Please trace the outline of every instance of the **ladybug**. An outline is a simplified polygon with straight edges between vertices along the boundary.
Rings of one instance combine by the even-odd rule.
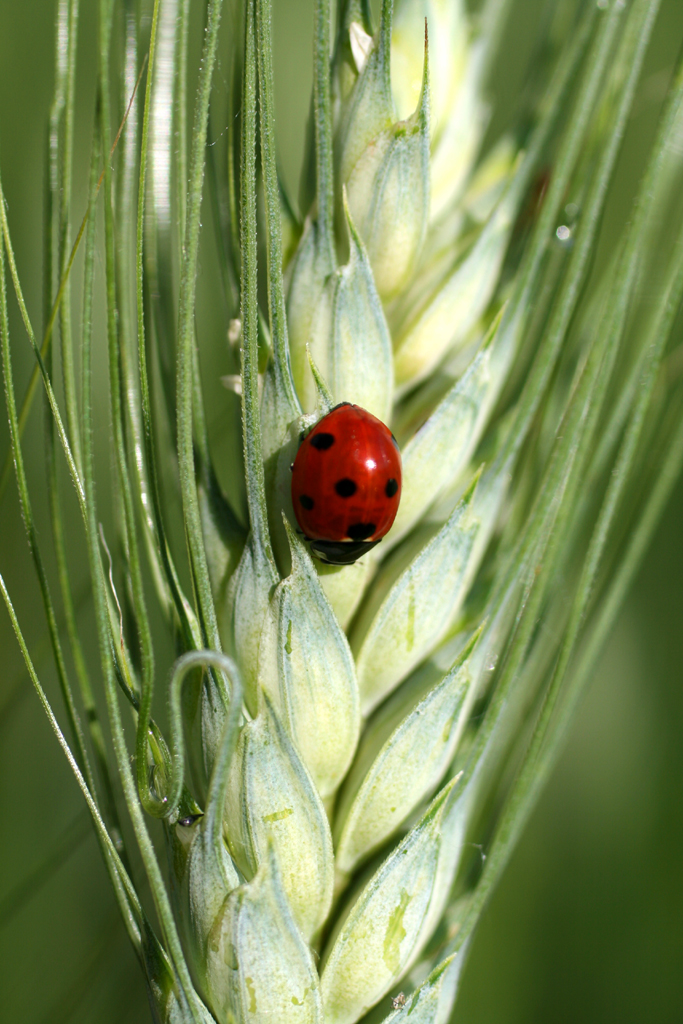
[[[340,403],[321,419],[301,442],[292,469],[291,495],[296,519],[305,537],[310,541],[313,552],[321,561],[335,565],[351,564],[377,544],[393,524],[401,497],[402,476],[401,459],[398,444],[387,426],[366,410],[349,403]]]

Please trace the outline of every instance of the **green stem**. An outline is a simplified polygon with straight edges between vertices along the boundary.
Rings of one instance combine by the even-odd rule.
[[[150,124],[153,115],[155,79],[157,64],[155,58],[157,23],[150,44],[149,72],[146,84],[141,136],[135,247],[136,340],[139,381],[134,379],[132,357],[128,373],[129,414],[138,446],[144,450],[144,459],[140,456],[135,461],[140,504],[144,511],[150,557],[155,569],[155,580],[164,589],[164,600],[175,608],[185,647],[201,646],[201,633],[193,611],[181,587],[166,535],[161,506],[148,368],[145,323],[144,278],[145,257],[144,248],[148,160],[149,156]],[[184,205],[184,190],[180,187],[179,191]],[[182,150],[184,143],[181,138],[178,144]]]
[[[51,726],[72,770],[89,810],[101,845],[103,849],[121,911],[132,941],[137,951],[141,949],[141,934],[139,923],[143,914],[136,892],[112,842],[96,803],[74,756],[60,728],[54,713],[37,676],[4,580],[0,574],[0,591],[4,601],[31,680]]]
[[[267,245],[267,276],[270,328],[276,365],[281,389],[285,394],[294,416],[300,414],[301,410],[292,379],[286,313],[286,305],[282,270],[283,262],[280,200],[275,145],[274,94],[272,59],[273,45],[271,20],[272,14],[270,0],[257,0],[256,11],[260,127],[265,198]],[[325,117],[318,112],[321,122],[327,124],[325,146],[330,146],[325,174],[329,174],[325,203],[330,206],[324,216],[333,214],[331,136],[327,139],[329,125]],[[316,9],[316,17],[327,22],[327,32],[321,32],[321,47],[329,46],[329,13],[326,0],[319,0]],[[327,93],[326,101],[329,112],[329,67],[327,63],[326,67]],[[316,72],[322,57],[316,49]],[[323,214],[319,211],[319,221],[322,227]]]
[[[192,983],[154,847],[147,828],[131,768],[123,727],[114,676],[114,668],[111,652],[111,631],[107,604],[106,587],[99,549],[96,504],[94,490],[94,469],[91,374],[84,378],[83,404],[87,435],[84,439],[84,463],[87,498],[85,504],[88,546],[105,691],[115,754],[127,806],[151,889],[156,909],[179,985],[197,1023],[201,1020],[201,1005]],[[109,85],[108,73],[112,7],[110,0],[100,0],[100,35],[99,40],[101,93],[107,93]],[[108,99],[102,95],[103,123],[109,122],[105,112],[108,107]],[[108,239],[108,249],[112,244],[112,239]]]
[[[258,387],[258,316],[256,166],[256,94],[257,80],[254,0],[247,0],[246,9],[242,116],[241,217],[242,414],[244,455],[250,523],[254,542],[263,552],[268,561],[274,564],[267,519]]]
[[[82,458],[74,363],[73,339],[71,325],[71,298],[69,277],[67,273],[70,250],[70,207],[71,201],[76,65],[77,33],[79,6],[78,0],[70,0],[69,11],[66,84],[64,118],[64,129],[62,142],[61,183],[58,208],[59,222],[59,261],[60,281],[63,277],[66,283],[59,309],[62,371],[67,425],[77,468],[82,476]]]
[[[594,669],[599,655],[633,582],[674,486],[679,478],[683,464],[683,417],[668,446],[664,464],[635,529],[616,575],[598,612],[589,639],[567,689],[561,710],[552,730],[546,735],[543,755],[533,762],[528,761],[518,776],[515,790],[511,796],[488,852],[484,868],[456,938],[450,946],[451,953],[461,948],[473,932],[481,913],[504,870],[557,757],[578,699]]]
[[[592,449],[592,443],[622,335],[623,319],[617,318],[592,346],[570,397],[568,407],[559,427],[547,471],[525,529],[510,557],[493,601],[492,622],[496,620],[519,573],[518,566],[525,565],[529,580],[517,613],[516,629],[509,644],[506,663],[484,723],[478,732],[463,780],[472,794],[477,792],[482,777],[500,757],[506,743],[510,716],[504,714],[513,682],[520,671],[530,645],[543,598],[557,568],[555,564],[561,537],[571,528],[570,512],[573,507],[572,499],[578,488]],[[637,80],[656,12],[658,0],[634,8],[623,52],[629,71],[620,98],[618,114],[605,157],[598,168],[589,201],[588,234],[593,235],[602,197],[609,179]],[[571,276],[581,274],[587,256],[584,252]]]
[[[596,525],[593,532],[558,659],[538,721],[534,737],[527,756],[531,768],[540,756],[561,691],[566,673],[583,625],[615,513],[626,486],[652,397],[663,353],[683,296],[683,231],[679,237],[672,270],[661,300],[653,329],[644,346],[647,358],[635,404],[617,460],[610,476],[607,489]]]
[[[334,235],[334,190],[333,133],[331,105],[330,54],[331,11],[330,0],[316,0],[315,5],[314,99],[317,208],[317,222],[323,246],[326,250],[325,257],[331,270],[336,266],[336,259]]]
[[[11,273],[20,309],[36,358],[37,365],[33,368],[29,382],[19,413],[19,437],[23,436],[24,429],[29,416],[39,376],[43,379],[52,411],[59,426],[62,420],[56,411],[56,404],[44,363],[49,353],[53,330],[61,305],[80,243],[85,233],[91,212],[94,207],[94,202],[86,210],[75,240],[46,325],[40,350],[38,349],[23,298],[16,270],[6,217],[3,215],[0,222],[7,247]],[[11,450],[6,457],[0,476],[0,501],[2,500],[12,469]],[[66,444],[65,450],[76,489],[80,490],[78,473],[72,471],[71,463],[74,462],[70,447]],[[112,157],[127,117],[126,112],[109,155]],[[104,175],[104,170],[99,178],[95,192],[96,200]],[[60,433],[60,439],[65,446],[65,436],[62,426]],[[143,63],[136,88],[139,83],[144,67]],[[135,92],[129,101],[132,105]],[[5,201],[0,187],[0,197]]]
[[[0,342],[5,395],[9,422],[10,436],[21,510],[31,554],[38,579],[60,686],[66,708],[79,766],[85,777],[90,791],[96,793],[93,776],[84,740],[83,729],[66,668],[57,623],[46,572],[38,544],[38,538],[28,488],[20,438],[12,367],[5,274],[5,244],[0,241]],[[0,205],[5,207],[0,189]]]
[[[196,484],[193,442],[193,360],[196,283],[200,220],[209,102],[220,20],[221,0],[209,0],[207,22],[195,113],[190,162],[186,230],[180,289],[177,364],[177,402],[178,458],[186,537],[203,635],[208,648],[220,651],[221,647],[203,540]]]
[[[20,283],[10,235],[3,188],[0,180],[0,227],[3,237],[13,284],[23,322],[38,363],[38,372],[42,378],[51,412],[55,422],[60,442],[64,451],[70,475],[74,484],[81,509],[85,509],[85,501],[83,483],[76,466],[72,451],[41,350],[38,347],[27,309]],[[20,416],[17,421],[18,439],[21,435]]]
[[[215,668],[230,681],[229,699],[230,703],[224,726],[224,733],[214,765],[206,801],[204,827],[209,830],[216,852],[223,842],[223,813],[226,795],[229,765],[237,742],[242,711],[244,693],[240,674],[234,661],[224,654],[205,650],[189,652],[178,659],[173,667],[168,688],[169,698],[169,717],[173,754],[172,775],[169,786],[168,795],[167,817],[174,816],[180,802],[185,776],[186,757],[181,695],[183,684],[188,673],[198,668]]]
[[[503,463],[518,453],[533,421],[560,352],[562,342],[574,311],[586,273],[615,160],[619,150],[632,96],[628,95],[628,106],[624,103],[623,93],[619,113],[614,120],[607,145],[603,149],[599,167],[587,202],[581,229],[543,345],[530,371],[505,451],[500,458]],[[620,12],[615,4],[600,26],[589,62],[589,68],[576,101],[574,117],[564,137],[556,167],[523,270],[517,299],[510,304],[510,312],[504,315],[504,320],[517,320],[531,304],[531,299],[543,258],[552,236],[556,218],[587,131],[599,92],[609,60],[620,19]]]
[[[115,797],[113,781],[109,765],[104,734],[79,634],[67,562],[60,503],[53,516],[55,549],[62,590],[66,624],[79,683],[99,775],[103,782],[105,802],[105,818],[108,822],[113,841],[127,868],[128,861],[124,846],[123,833]],[[92,303],[96,232],[96,220],[93,216],[88,222],[85,240],[82,326],[81,343],[81,381],[85,372],[90,372],[92,329]],[[91,159],[89,191],[89,209],[95,209],[97,192],[98,169],[101,151],[98,143],[99,131],[97,126],[99,119],[98,112]],[[59,502],[59,496],[55,479],[55,500]],[[83,433],[83,419],[81,419],[79,434]],[[53,453],[52,462],[56,461]]]
[[[137,536],[135,513],[128,465],[125,414],[121,368],[121,346],[120,313],[117,300],[117,283],[112,178],[110,165],[107,161],[104,174],[105,262],[107,305],[107,321],[111,414],[118,490],[122,506],[128,573],[132,595],[134,613],[141,653],[141,676],[140,699],[136,735],[136,770],[140,798],[148,813],[156,815],[163,813],[163,802],[151,793],[148,775],[148,739],[154,683],[155,662],[151,631],[147,612]],[[101,13],[102,24],[101,33],[100,63],[101,123],[105,146],[110,134],[109,69],[109,53],[111,26],[110,0],[102,0]],[[159,1],[155,0],[149,56],[153,59]],[[148,79],[152,77],[150,64]]]
[[[190,0],[180,0],[180,10],[178,22],[178,54],[176,106],[177,126],[177,172],[179,185],[178,192],[178,215],[180,231],[180,241],[184,243],[187,219],[187,202],[184,184],[187,180],[187,73],[190,18]]]

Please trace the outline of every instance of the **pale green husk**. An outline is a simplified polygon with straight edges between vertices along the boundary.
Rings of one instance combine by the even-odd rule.
[[[461,0],[383,0],[377,25],[363,0],[342,0],[334,22],[328,0],[315,0],[314,88],[299,210],[285,193],[276,155],[270,0],[207,1],[201,63],[188,67],[193,20],[188,0],[147,3],[99,2],[99,73],[88,204],[81,232],[72,245],[70,209],[78,0],[59,0],[56,92],[50,127],[45,323],[41,342],[23,298],[4,198],[0,192],[0,334],[13,466],[66,712],[63,732],[41,686],[4,582],[0,585],[32,681],[83,792],[130,939],[145,973],[154,1020],[182,1024],[354,1024],[357,1020],[443,1024],[451,1020],[471,935],[558,749],[566,724],[644,551],[683,459],[680,384],[665,368],[683,288],[683,231],[675,199],[682,177],[683,73],[673,79],[634,204],[607,269],[590,267],[659,2],[557,3],[524,107],[496,134],[491,125],[490,69],[505,57],[504,32],[516,3],[487,0],[475,16]],[[394,527],[383,542],[352,567],[322,567],[296,532],[288,477],[301,433],[340,400],[360,404],[391,425],[403,449],[403,497]],[[55,577],[35,524],[22,453],[22,433],[38,376],[49,408],[48,474]],[[69,566],[61,476],[75,487],[89,563],[101,664],[88,665],[76,621]],[[109,469],[93,439],[93,346],[107,347],[114,510],[98,508],[96,482]],[[38,368],[20,412],[14,392],[7,283],[11,283]],[[157,918],[150,922],[133,883],[112,780],[117,773]],[[212,231],[223,289],[209,317],[196,300]],[[77,316],[69,283],[83,236],[83,308]],[[213,402],[202,362],[220,367],[230,390]],[[104,265],[105,324],[96,317],[94,267]],[[149,817],[162,821],[166,854],[153,837]],[[217,356],[212,316],[227,340]],[[186,126],[187,96],[195,96],[192,132]],[[107,703],[103,722],[94,693],[101,684]],[[118,74],[123,102],[117,108],[111,86]],[[174,664],[159,701],[159,677]]]

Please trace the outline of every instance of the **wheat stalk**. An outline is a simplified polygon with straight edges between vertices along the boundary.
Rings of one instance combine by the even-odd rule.
[[[155,1021],[444,1022],[451,1019],[471,936],[560,747],[563,734],[681,467],[683,434],[671,332],[683,289],[683,233],[665,245],[660,222],[675,211],[683,76],[673,80],[631,214],[609,266],[591,274],[601,219],[659,5],[658,0],[557,5],[524,114],[503,138],[488,138],[487,84],[510,5],[489,0],[475,18],[459,0],[384,0],[376,27],[365,2],[341,2],[334,41],[328,0],[316,0],[312,127],[298,214],[277,173],[270,0],[246,0],[227,11],[227,42],[220,43],[222,0],[208,0],[192,127],[187,131],[189,0],[157,0],[138,23],[132,4],[99,3],[99,72],[87,213],[73,244],[70,223],[78,0],[59,0],[57,81],[50,125],[44,333],[38,336],[22,294],[4,198],[0,191],[0,334],[12,461],[65,709],[63,729],[43,689],[4,582],[0,587],[33,684],[83,793],[131,943],[143,969]],[[303,430],[342,400],[354,402],[391,424],[403,450],[403,494],[395,525],[383,542],[351,566],[323,566],[295,532],[288,473]],[[22,437],[35,385],[17,405],[9,329],[8,277],[18,304],[48,406],[47,474],[57,590],[46,565],[25,470]],[[218,239],[226,393],[219,413],[229,469],[214,457],[199,359],[208,350],[197,300],[202,218]],[[100,661],[90,665],[78,630],[65,528],[64,464],[75,492],[89,564]],[[114,515],[102,515],[94,429],[93,346],[106,346]],[[153,923],[134,884],[115,782],[117,776],[154,905]],[[83,238],[83,309],[75,317],[70,279]],[[93,314],[97,245],[104,265],[105,324]],[[213,75],[221,44],[228,95],[219,96]],[[169,866],[167,875],[150,819],[162,821]],[[228,127],[214,137],[213,104]],[[654,277],[659,283],[653,307],[644,301]],[[104,211],[101,241],[95,214],[100,201]]]

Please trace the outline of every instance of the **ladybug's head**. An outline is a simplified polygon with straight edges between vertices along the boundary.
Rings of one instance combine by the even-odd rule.
[[[310,545],[313,552],[320,560],[326,564],[342,566],[352,564],[374,547],[381,542],[381,537],[373,541],[337,541],[311,540]]]

